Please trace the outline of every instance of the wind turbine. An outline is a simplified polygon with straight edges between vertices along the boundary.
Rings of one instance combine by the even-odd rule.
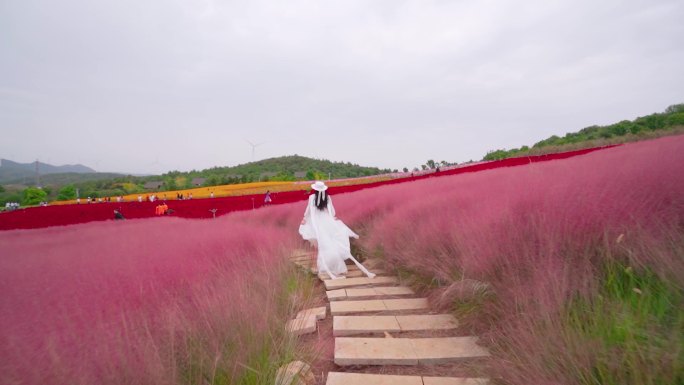
[[[244,140],[249,143],[252,147],[252,161],[254,161],[255,152],[255,148],[263,144],[267,143],[268,142],[263,142],[255,144],[250,141],[246,139]]]
[[[155,157],[153,162],[147,164],[147,168],[149,169],[150,168],[158,169],[160,168],[164,169],[164,168],[168,169],[170,167],[167,164],[159,162],[159,155],[155,156]],[[158,172],[159,174],[163,174],[163,172]]]

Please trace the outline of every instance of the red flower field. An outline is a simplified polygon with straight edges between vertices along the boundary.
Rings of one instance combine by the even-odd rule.
[[[29,208],[11,212],[0,213],[0,230],[37,228],[109,220],[114,218],[113,210],[118,210],[128,219],[155,217],[156,202],[112,202],[108,203],[60,205]],[[516,166],[545,161],[563,159],[588,153],[601,148],[596,148],[553,154],[520,158],[512,158],[453,169],[431,174],[371,183],[330,188],[331,194],[346,193],[386,185],[408,182],[441,176],[454,175],[504,167]],[[216,216],[224,215],[230,212],[248,210],[261,207],[263,203],[263,195],[245,195],[239,196],[207,199],[177,200],[167,201],[169,208],[173,210],[173,216],[185,218],[212,218],[213,214],[211,210],[216,209]],[[306,200],[309,192],[301,191],[273,193],[273,204],[280,204]]]

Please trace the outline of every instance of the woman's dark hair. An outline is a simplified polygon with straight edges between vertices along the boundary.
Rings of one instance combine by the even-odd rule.
[[[323,192],[315,190],[314,204],[319,210],[323,210],[327,208],[328,200],[328,195],[324,190]],[[319,195],[324,194],[321,196]]]

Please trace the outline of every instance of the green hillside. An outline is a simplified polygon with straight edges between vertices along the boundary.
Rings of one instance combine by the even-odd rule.
[[[230,167],[216,167],[199,171],[193,171],[187,174],[193,177],[209,177],[234,178],[238,176],[246,182],[268,179],[273,180],[295,180],[295,173],[302,172],[309,174],[302,179],[315,179],[317,175],[323,177],[341,178],[367,176],[391,172],[389,169],[380,169],[376,167],[368,167],[346,162],[334,162],[322,159],[315,159],[297,155],[293,155],[266,159]],[[277,175],[261,175],[265,173],[274,173]]]
[[[309,158],[297,155],[266,159],[230,167],[217,167],[201,170],[193,170],[189,172],[172,171],[161,175],[143,176],[145,177],[118,174],[96,173],[78,174],[74,173],[56,174],[40,176],[43,191],[47,192],[46,200],[65,199],[74,199],[77,190],[80,196],[100,197],[122,195],[147,191],[144,186],[148,182],[163,182],[163,186],[153,191],[166,191],[200,186],[208,186],[243,183],[259,181],[286,181],[300,179],[306,180],[368,176],[391,172],[391,170],[362,166],[356,164]],[[16,186],[0,190],[0,204],[9,201],[24,201],[23,192],[26,187],[35,186],[35,179],[29,178],[24,181],[17,181]]]
[[[655,113],[632,120],[625,120],[606,126],[593,125],[572,133],[568,133],[562,137],[555,135],[535,143],[532,147],[524,146],[507,150],[501,149],[490,151],[484,156],[483,160],[494,160],[520,156],[545,154],[583,148],[594,147],[640,140],[684,131],[684,104],[677,104],[668,107],[663,113]]]

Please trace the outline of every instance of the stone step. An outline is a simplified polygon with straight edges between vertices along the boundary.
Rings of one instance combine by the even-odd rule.
[[[379,268],[374,267],[376,266],[371,266],[364,263],[364,266],[372,272],[376,274],[381,275],[378,271],[384,273],[382,274],[386,274],[386,270]],[[349,272],[356,271],[360,271],[358,267],[354,264],[347,264],[347,268]],[[317,266],[312,266],[310,271],[314,274],[318,274]],[[312,260],[315,265],[316,259],[314,255]]]
[[[317,318],[316,314],[310,314],[305,317],[292,320],[288,321],[286,325],[286,330],[291,333],[295,335],[299,335],[312,333],[316,332],[317,328]]]
[[[458,326],[458,320],[453,315],[447,314],[433,314],[431,315],[397,315],[396,318],[402,332],[433,330],[445,330],[456,329]]]
[[[402,331],[397,321],[395,316],[333,316],[333,333],[334,337],[356,335],[354,334],[375,333],[382,334],[385,332],[393,333]]]
[[[336,301],[330,302],[330,309],[333,316],[355,313],[365,313],[372,312],[376,313],[385,312],[392,312],[423,309],[428,309],[428,303],[426,298],[410,298],[406,299],[382,299],[370,300],[348,301]]]
[[[385,287],[359,288],[338,289],[326,292],[329,301],[344,300],[349,299],[354,300],[400,296],[406,296],[415,295],[414,291],[407,287],[399,286],[389,286]]]
[[[407,376],[395,375],[375,374],[336,372],[329,372],[326,381],[326,385],[352,385],[356,384],[371,385],[424,385],[421,376]]]
[[[484,357],[489,355],[486,349],[476,344],[477,337],[451,337],[429,338],[369,338],[335,337],[334,363],[340,366],[359,365],[401,365],[440,364],[469,358]]]
[[[359,373],[339,372],[329,372],[327,378],[326,385],[353,385],[357,384],[370,385],[485,385],[489,384],[489,380],[485,378],[470,378],[448,377],[438,377],[398,375],[374,374]]]
[[[317,320],[321,320],[326,318],[327,307],[326,306],[323,306],[319,307],[301,310],[297,315],[296,317],[297,319],[302,318],[308,317],[310,315],[315,315]]]
[[[339,279],[331,280],[325,280],[324,283],[327,290],[339,289],[343,288],[363,286],[393,286],[398,283],[398,279],[395,277],[378,276],[373,278],[364,277],[352,278]]]
[[[368,316],[335,316],[333,320],[333,336],[348,336],[358,334],[376,333],[381,334],[385,332],[396,333],[415,331],[444,330],[454,329],[458,327],[458,322],[452,315],[446,314],[438,314],[434,315],[412,315]]]
[[[346,273],[344,274],[340,274],[348,278],[365,277],[366,277],[365,273],[359,270],[350,270]],[[331,279],[329,275],[325,273],[322,273],[317,275],[320,280],[327,280]],[[383,270],[373,270],[372,273],[375,273],[377,277],[378,276],[387,275],[387,272]]]

